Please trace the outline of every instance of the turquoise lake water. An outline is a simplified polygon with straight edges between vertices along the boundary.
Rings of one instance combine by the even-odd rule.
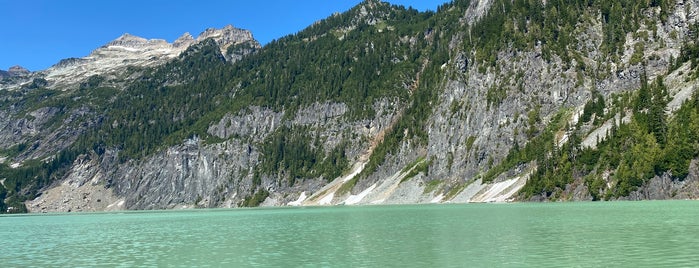
[[[644,202],[476,204],[387,206],[235,209],[32,215],[0,216],[0,267],[67,267],[90,266],[125,267],[257,267],[572,267],[695,267],[699,265],[699,201],[648,201]]]

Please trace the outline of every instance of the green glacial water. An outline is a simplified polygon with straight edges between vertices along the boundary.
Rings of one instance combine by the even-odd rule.
[[[0,216],[0,267],[66,267],[89,266],[128,267],[154,266],[177,267],[300,267],[596,267],[682,267],[699,265],[699,201],[651,201],[645,202],[481,204],[286,208],[239,209],[31,215]]]

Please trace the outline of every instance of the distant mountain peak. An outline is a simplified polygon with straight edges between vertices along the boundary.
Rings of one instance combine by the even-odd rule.
[[[223,45],[227,45],[240,43],[246,41],[253,40],[252,34],[250,31],[237,28],[229,24],[220,29],[213,28],[209,28],[204,31],[198,36],[197,41],[202,41],[208,38],[212,38],[216,40],[218,44]]]
[[[185,32],[185,33],[174,41],[173,44],[174,47],[187,47],[191,45],[195,41],[193,37],[189,32]]]
[[[27,75],[31,72],[27,69],[21,66],[17,65],[14,66],[10,67],[8,71],[9,74],[15,76]]]
[[[227,50],[230,46],[245,43],[249,43],[251,47],[256,49],[262,47],[257,40],[255,40],[251,32],[247,30],[237,28],[229,24],[220,29],[213,28],[209,28],[200,33],[195,42],[202,42],[208,39],[213,39],[220,48],[223,55],[226,55]],[[227,55],[227,60],[237,60],[241,57],[238,56],[228,57],[232,55]]]
[[[123,34],[114,40],[107,44],[113,43],[124,42],[147,42],[147,39],[137,36],[127,33],[125,33]]]
[[[158,45],[167,44],[167,41],[160,39],[148,39],[141,37],[129,34],[130,33],[125,33],[113,41],[107,43],[104,47],[121,46],[131,48],[141,48],[147,46],[153,45],[154,44]]]
[[[137,39],[141,40],[145,40],[147,39],[137,36],[128,33],[124,33],[119,37],[115,40],[132,40]]]
[[[128,67],[154,67],[175,59],[192,46],[208,40],[218,46],[221,53],[227,62],[234,62],[239,60],[247,54],[255,53],[261,46],[250,31],[237,28],[232,25],[227,25],[222,28],[209,28],[200,33],[196,38],[187,31],[171,43],[163,39],[149,39],[128,33],[124,33],[115,39],[106,43],[92,51],[89,55],[82,57],[73,57],[61,60],[47,69],[35,72],[30,71],[20,66],[14,66],[6,70],[0,70],[0,89],[9,90],[19,89],[25,84],[30,83],[33,78],[46,79],[49,87],[59,89],[67,89],[74,88],[86,79],[92,76],[99,75],[112,78],[117,77]]]
[[[35,74],[39,77],[48,81],[51,87],[64,89],[74,87],[89,77],[96,75],[115,75],[120,73],[129,66],[148,67],[157,66],[176,58],[184,51],[193,45],[197,44],[209,39],[219,46],[222,55],[230,62],[237,61],[245,55],[252,53],[261,46],[253,37],[250,31],[237,28],[231,25],[227,25],[221,29],[211,28],[205,30],[195,39],[190,33],[186,32],[174,41],[170,43],[163,39],[149,39],[128,33],[124,34],[94,50],[87,56],[64,59],[55,64],[48,69],[34,73],[20,66],[15,66],[6,71],[0,71],[0,80],[9,77],[25,77],[30,78]],[[21,83],[27,83],[25,80],[2,84],[0,89],[16,89],[21,87]],[[242,48],[229,51],[229,47],[243,43],[250,44]]]

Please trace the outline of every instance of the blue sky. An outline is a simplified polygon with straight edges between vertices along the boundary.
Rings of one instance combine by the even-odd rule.
[[[205,0],[71,0],[67,1],[45,0],[0,0],[0,70],[6,70],[13,65],[20,65],[33,71],[45,69],[65,58],[86,56],[93,50],[118,37],[124,33],[128,33],[142,37],[164,39],[171,42],[185,32],[189,32],[196,37],[200,32],[211,27],[219,28],[231,24],[236,27],[250,30],[258,41],[265,44],[272,40],[301,30],[315,21],[325,18],[335,12],[345,11],[361,2],[361,0],[218,0],[211,1]],[[433,10],[450,0],[387,0],[391,3],[414,7],[419,10]]]

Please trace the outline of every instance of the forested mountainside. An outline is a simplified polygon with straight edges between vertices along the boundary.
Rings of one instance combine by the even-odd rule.
[[[169,46],[173,53],[141,61],[137,52],[133,61],[97,72],[75,74],[65,68],[93,58],[65,60],[44,72],[3,75],[0,92],[0,160],[0,205],[3,212],[79,211],[197,207],[411,203],[695,198],[699,195],[699,128],[698,61],[699,1],[504,0],[456,1],[439,7],[436,12],[422,12],[373,0],[367,0],[350,10],[321,20],[300,32],[259,47],[250,34],[234,28],[238,41],[212,34],[180,38],[189,41],[152,45]],[[122,41],[96,50],[121,49]]]

